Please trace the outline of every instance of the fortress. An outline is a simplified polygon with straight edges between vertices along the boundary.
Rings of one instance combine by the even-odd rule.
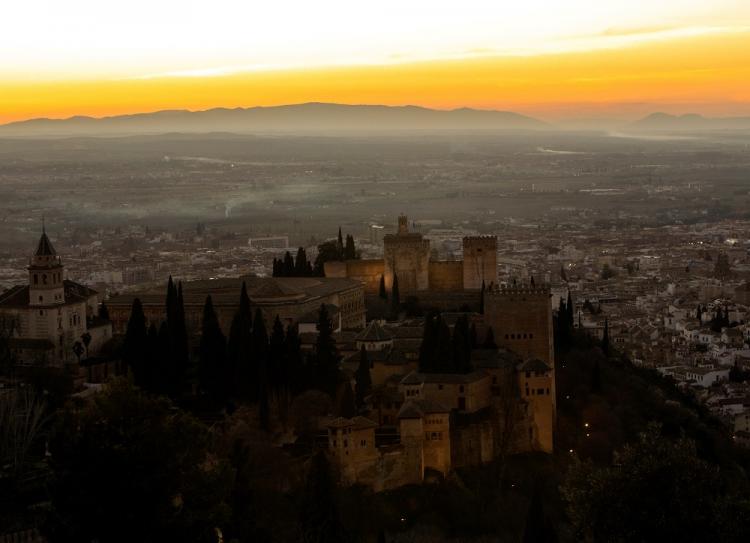
[[[451,261],[432,260],[430,242],[419,233],[409,231],[407,216],[401,215],[396,233],[383,236],[383,259],[330,262],[325,265],[326,277],[359,280],[370,295],[378,294],[381,278],[389,292],[396,276],[401,296],[413,296],[432,307],[441,308],[450,327],[459,314],[468,315],[477,335],[477,345],[482,345],[491,332],[496,346],[483,345],[472,350],[472,372],[464,374],[419,373],[418,360],[423,322],[419,319],[383,323],[373,320],[357,337],[357,350],[345,358],[342,366],[353,373],[360,363],[360,347],[366,349],[374,388],[363,416],[348,419],[336,418],[327,423],[329,448],[346,482],[366,484],[378,491],[424,480],[429,472],[447,475],[453,468],[487,463],[502,454],[528,451],[553,452],[556,411],[552,314],[550,287],[533,283],[497,285],[497,237],[491,236],[463,237],[463,260]],[[391,431],[399,436],[399,446],[378,444],[381,433]]]
[[[366,293],[374,294],[378,292],[381,276],[385,281],[386,289],[391,290],[394,276],[398,277],[399,290],[401,294],[413,294],[419,292],[452,292],[463,290],[480,290],[483,283],[487,286],[497,281],[497,239],[493,236],[476,236],[463,238],[463,261],[439,261],[431,259],[430,242],[419,233],[409,231],[407,216],[401,215],[398,220],[398,229],[396,233],[385,235],[383,241],[383,259],[330,262],[325,263],[325,277],[351,278],[359,280],[364,284]]]

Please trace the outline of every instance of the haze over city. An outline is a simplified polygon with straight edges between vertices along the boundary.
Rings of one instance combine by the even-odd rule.
[[[126,3],[38,0],[4,5],[0,53],[0,543],[175,541],[324,543],[697,541],[746,542],[750,536],[750,6],[746,0],[562,0],[423,2],[133,0]]]

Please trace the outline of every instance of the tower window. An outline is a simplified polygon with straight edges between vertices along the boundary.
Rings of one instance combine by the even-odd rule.
[[[38,298],[39,303],[40,302],[43,302],[43,296],[40,295]]]
[[[38,283],[38,274],[34,274],[33,277],[33,281],[36,286]]]
[[[47,283],[47,274],[42,274],[42,282],[45,286]]]

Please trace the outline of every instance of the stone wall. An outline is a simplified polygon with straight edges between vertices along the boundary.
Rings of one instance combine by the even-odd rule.
[[[463,262],[459,261],[429,261],[429,286],[431,291],[438,292],[454,292],[463,290],[464,272]]]

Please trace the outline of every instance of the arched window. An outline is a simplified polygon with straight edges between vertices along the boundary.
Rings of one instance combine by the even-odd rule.
[[[47,274],[42,274],[42,282],[45,286],[47,283]]]

